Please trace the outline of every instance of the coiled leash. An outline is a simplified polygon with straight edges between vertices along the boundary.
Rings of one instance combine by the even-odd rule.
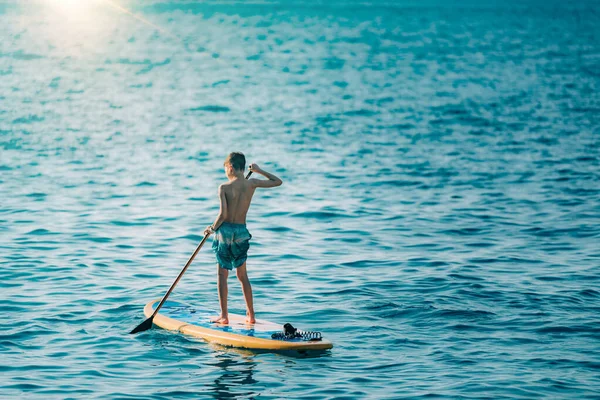
[[[307,341],[322,341],[322,335],[320,332],[310,331],[300,331],[289,323],[284,324],[284,331],[282,332],[273,333],[271,336],[272,339],[279,340],[289,341],[290,340],[299,339]]]

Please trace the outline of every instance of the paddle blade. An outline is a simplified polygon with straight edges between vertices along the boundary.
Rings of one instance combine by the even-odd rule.
[[[147,319],[130,332],[130,334],[134,334],[151,329],[153,324],[153,316]]]

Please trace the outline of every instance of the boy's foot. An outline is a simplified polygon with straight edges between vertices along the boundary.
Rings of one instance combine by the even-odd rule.
[[[251,315],[247,315],[246,319],[246,323],[249,324],[255,324],[256,322],[254,315],[250,316]]]
[[[219,316],[221,317],[214,317],[210,319],[212,323],[221,324],[227,325],[229,323],[228,318],[229,317],[225,317]]]

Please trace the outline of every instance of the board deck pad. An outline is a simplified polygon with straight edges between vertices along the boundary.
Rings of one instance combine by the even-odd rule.
[[[166,301],[153,320],[154,324],[166,329],[201,338],[207,341],[227,346],[251,349],[280,350],[323,350],[332,348],[332,343],[326,339],[311,341],[300,338],[289,340],[272,339],[273,333],[283,333],[283,325],[260,319],[257,319],[255,324],[245,323],[246,316],[234,314],[229,314],[229,324],[225,325],[212,322],[210,318],[216,318],[219,313],[175,301]],[[161,300],[157,299],[147,304],[143,313],[148,317],[153,313]]]
[[[161,308],[160,313],[170,318],[189,323],[198,326],[220,331],[242,335],[267,339],[271,339],[271,334],[283,331],[283,326],[267,321],[257,319],[255,324],[247,324],[245,321],[246,317],[241,315],[233,314],[229,314],[229,324],[225,325],[214,323],[210,319],[219,316],[219,312],[213,312],[201,311],[192,306],[177,302],[167,301]],[[151,309],[155,310],[158,303],[154,303]]]

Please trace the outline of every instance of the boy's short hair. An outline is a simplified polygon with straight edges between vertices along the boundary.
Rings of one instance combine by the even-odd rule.
[[[231,152],[227,157],[224,163],[225,164],[229,163],[234,169],[239,170],[245,170],[246,159],[245,158],[244,154],[240,152]]]

